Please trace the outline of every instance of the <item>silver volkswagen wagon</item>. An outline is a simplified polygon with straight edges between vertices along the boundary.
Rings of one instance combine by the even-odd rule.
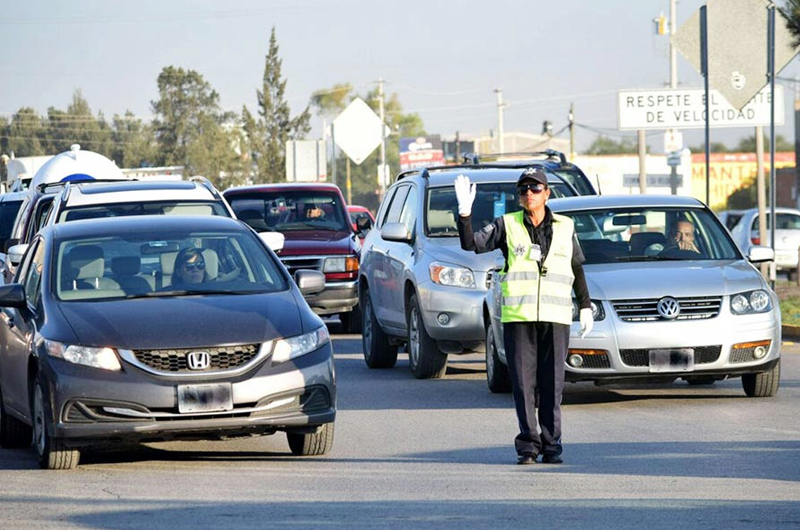
[[[551,210],[573,218],[578,239],[586,259],[584,264],[595,322],[592,332],[582,339],[577,322],[572,326],[566,365],[567,381],[621,382],[670,381],[681,378],[692,384],[708,384],[730,377],[741,377],[744,392],[751,397],[774,396],[779,386],[781,333],[779,300],[752,263],[773,260],[772,249],[754,245],[744,257],[713,213],[703,203],[688,197],[644,195],[563,198],[549,203]],[[490,390],[497,393],[510,390],[500,314],[499,270],[486,297],[487,323],[487,378]],[[577,320],[577,304],[573,304],[573,317]]]

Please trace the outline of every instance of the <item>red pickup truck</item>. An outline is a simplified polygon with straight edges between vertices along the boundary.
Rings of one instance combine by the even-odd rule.
[[[250,226],[257,232],[276,231],[282,233],[286,240],[278,255],[291,274],[300,269],[311,269],[323,272],[327,278],[323,292],[306,297],[308,304],[319,315],[338,314],[346,332],[361,332],[361,315],[358,306],[358,275],[361,244],[350,220],[343,195],[337,186],[329,184],[305,183],[289,183],[285,184],[269,184],[232,188],[223,193],[238,218]]]

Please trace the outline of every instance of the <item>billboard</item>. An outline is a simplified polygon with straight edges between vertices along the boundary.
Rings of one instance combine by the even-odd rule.
[[[441,139],[439,135],[431,135],[425,137],[401,138],[399,143],[400,151],[400,167],[401,171],[423,166],[436,165],[442,165],[444,162],[444,155]]]

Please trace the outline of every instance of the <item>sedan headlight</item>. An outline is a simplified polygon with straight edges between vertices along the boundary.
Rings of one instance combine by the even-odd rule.
[[[764,290],[756,290],[737,294],[732,296],[730,304],[731,312],[736,315],[750,314],[768,312],[771,308],[771,306],[769,294]]]
[[[357,271],[359,268],[359,264],[358,257],[354,256],[342,256],[340,257],[332,257],[326,258],[323,267],[323,272],[327,273],[340,272],[346,272]]]
[[[323,326],[311,332],[293,337],[277,340],[274,346],[272,356],[272,362],[277,363],[284,362],[304,355],[316,350],[331,341],[327,327]]]
[[[604,319],[605,315],[601,302],[593,300],[591,300],[591,305],[593,320],[596,322]],[[573,321],[579,321],[579,307],[577,302],[574,298],[572,301],[572,315]]]
[[[435,283],[442,285],[466,288],[475,288],[475,281],[473,271],[467,268],[456,267],[434,263],[429,266],[431,280]]]
[[[71,363],[94,367],[106,370],[117,371],[121,370],[121,366],[116,352],[113,348],[105,347],[100,348],[66,344],[49,340],[45,340],[44,342],[47,353],[52,357],[61,359]]]

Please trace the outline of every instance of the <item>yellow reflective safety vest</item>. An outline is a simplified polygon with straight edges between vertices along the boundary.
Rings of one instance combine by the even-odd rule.
[[[560,323],[570,325],[572,321],[572,288],[574,277],[572,266],[574,223],[569,217],[553,214],[553,232],[548,254],[543,264],[544,274],[540,273],[539,262],[531,258],[531,238],[524,224],[524,211],[503,215],[508,253],[506,269],[500,276],[502,299],[501,322],[529,322],[534,321]]]

